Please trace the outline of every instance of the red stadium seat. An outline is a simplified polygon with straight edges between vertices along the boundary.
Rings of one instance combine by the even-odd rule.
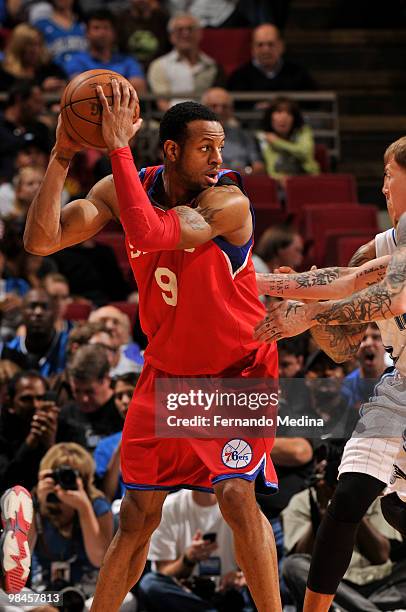
[[[255,226],[254,237],[256,242],[260,238],[261,234],[272,225],[279,225],[285,222],[287,217],[285,211],[278,206],[271,206],[273,207],[265,206],[254,206],[255,222]]]
[[[342,267],[348,266],[350,260],[356,251],[362,246],[372,240],[377,232],[371,229],[371,230],[355,235],[348,236],[338,235],[334,237],[328,247],[328,265],[334,265]]]
[[[315,146],[314,156],[316,160],[319,164],[321,172],[323,173],[327,173],[331,172],[331,166],[330,157],[328,149],[326,145],[322,143],[316,143]]]
[[[251,37],[252,39],[251,29],[247,28],[204,28],[200,48],[219,63],[223,68],[227,77],[237,68],[241,65],[247,63],[251,57]]]
[[[64,314],[64,319],[74,321],[85,321],[87,320],[92,309],[92,307],[90,304],[78,302],[72,302],[68,304]]]
[[[288,177],[286,181],[286,206],[288,212],[295,213],[301,210],[304,205],[313,204],[340,203],[339,202],[354,203],[358,203],[355,177],[350,174],[322,174],[316,175],[295,176]]]
[[[329,231],[344,234],[351,234],[355,231],[364,231],[377,233],[379,231],[377,219],[377,207],[373,205],[357,205],[353,203],[343,203],[334,205],[330,204],[305,206],[302,212],[303,216],[303,221],[302,230],[306,239],[313,239],[313,253],[315,262],[318,266],[325,265],[326,250]]]
[[[278,194],[277,182],[273,179],[264,174],[262,175],[248,175],[243,177],[243,184],[249,198],[254,206],[269,207],[275,208],[280,206]]]
[[[133,327],[135,323],[137,315],[138,309],[138,304],[134,303],[130,303],[125,301],[118,301],[112,302],[108,305],[116,307],[118,309],[129,317],[131,323],[131,327]]]

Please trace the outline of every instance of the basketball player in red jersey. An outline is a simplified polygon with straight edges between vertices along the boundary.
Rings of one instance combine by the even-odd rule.
[[[114,180],[109,176],[98,182],[85,199],[70,203],[61,211],[60,198],[69,163],[77,148],[69,139],[59,122],[56,142],[43,183],[29,211],[25,234],[25,246],[31,252],[46,255],[91,237],[111,219],[120,219],[125,231],[128,254],[139,290],[141,323],[149,341],[145,356],[145,365],[126,419],[122,444],[122,472],[127,491],[121,507],[119,529],[106,555],[100,574],[92,609],[101,612],[117,610],[126,594],[139,578],[144,567],[151,534],[160,522],[161,508],[168,491],[184,487],[214,490],[224,517],[233,531],[237,560],[245,576],[257,608],[261,612],[281,611],[275,545],[272,530],[255,502],[254,481],[260,472],[269,488],[276,487],[276,476],[270,458],[273,439],[242,439],[251,452],[243,467],[236,468],[225,451],[230,439],[158,439],[154,430],[154,387],[156,379],[203,375],[217,377],[277,377],[276,346],[257,343],[252,337],[252,328],[264,314],[264,308],[258,300],[255,274],[250,255],[253,227],[250,204],[238,185],[238,174],[220,170],[224,131],[215,114],[202,105],[190,102],[177,105],[168,111],[161,122],[160,139],[164,154],[164,166],[136,171],[128,142],[140,126],[140,121],[132,125],[137,93],[131,88],[113,81],[113,108],[109,107],[100,87],[98,92],[103,108],[103,135],[110,154]],[[183,558],[180,562],[190,566],[193,560]]]

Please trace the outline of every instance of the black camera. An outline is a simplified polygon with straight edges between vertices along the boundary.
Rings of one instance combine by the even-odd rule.
[[[63,489],[68,490],[77,490],[77,485],[76,480],[79,475],[78,471],[66,465],[61,465],[52,472],[51,476],[56,484],[60,485]]]

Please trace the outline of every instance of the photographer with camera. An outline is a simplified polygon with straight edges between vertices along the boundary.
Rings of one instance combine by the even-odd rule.
[[[222,517],[216,497],[210,493],[183,489],[167,497],[164,503],[161,524],[152,536],[148,559],[153,562],[153,571],[145,574],[140,583],[140,592],[143,597],[145,608],[150,612],[160,612],[164,606],[165,612],[212,612],[216,610],[235,612],[252,609],[246,605],[246,584],[244,576],[237,566],[234,550],[232,532]]]
[[[357,533],[355,548],[349,567],[337,591],[334,601],[343,612],[374,612],[406,607],[406,560],[395,563],[391,560],[391,555],[404,559],[404,550],[400,534],[385,521],[380,506],[379,500],[375,500],[362,520]],[[301,611],[303,604],[307,579],[317,530],[335,490],[339,465],[343,449],[343,443],[330,440],[327,445],[323,445],[315,451],[316,467],[307,489],[295,495],[282,513],[285,537],[285,544],[288,555],[283,564],[283,575],[297,606]]]
[[[61,443],[51,447],[41,461],[38,483],[33,495],[35,513],[34,520],[34,538],[35,546],[32,559],[32,587],[37,591],[59,591],[74,587],[76,597],[83,598],[83,604],[94,592],[98,570],[113,534],[113,524],[110,506],[103,493],[94,487],[94,463],[90,454],[80,445],[73,443]]]

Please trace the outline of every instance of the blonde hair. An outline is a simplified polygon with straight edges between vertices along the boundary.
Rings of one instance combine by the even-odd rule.
[[[44,43],[42,34],[39,30],[27,23],[21,23],[13,29],[6,47],[4,55],[3,67],[7,71],[17,77],[27,77],[27,71],[24,62],[24,54],[27,44],[39,40],[41,44],[42,48],[40,55],[40,65],[45,64],[50,60],[50,55]]]
[[[77,443],[69,442],[54,444],[47,452],[41,460],[39,468],[40,471],[47,469],[53,470],[63,465],[66,465],[78,471],[83,481],[84,488],[90,499],[93,500],[100,497],[105,497],[104,493],[95,487],[94,483],[95,465],[93,458],[87,450]]]
[[[387,164],[392,157],[398,165],[405,169],[406,169],[406,136],[403,136],[389,145],[386,150],[384,154],[384,163]]]

